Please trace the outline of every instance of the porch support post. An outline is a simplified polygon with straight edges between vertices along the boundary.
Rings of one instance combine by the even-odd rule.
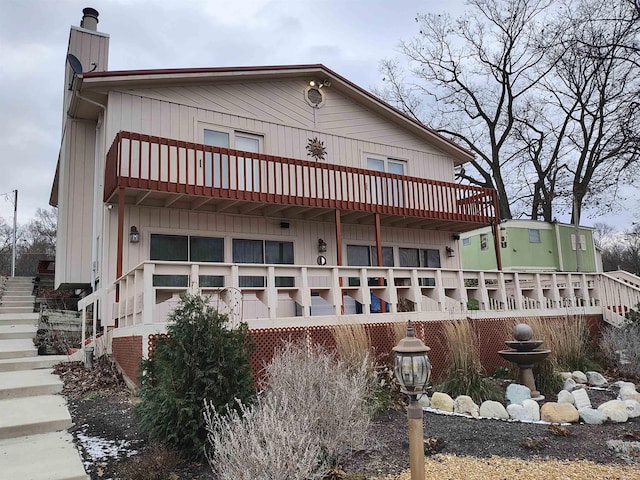
[[[117,253],[116,278],[120,278],[122,276],[123,262],[123,253],[124,231],[124,221],[125,199],[125,187],[119,187],[118,192],[118,214]],[[119,296],[117,291],[117,297]]]
[[[376,250],[377,262],[377,266],[382,267],[383,265],[383,260],[381,238],[381,231],[380,216],[379,212],[374,214],[375,232]],[[380,301],[380,313],[386,313],[386,306],[384,302]],[[384,286],[384,277],[378,277],[378,286]]]
[[[336,241],[337,255],[337,263],[338,267],[343,265],[342,251],[342,242],[341,219],[341,211],[338,209],[336,209],[335,212]]]

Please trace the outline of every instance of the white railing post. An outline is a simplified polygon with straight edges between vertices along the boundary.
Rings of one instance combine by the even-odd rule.
[[[513,281],[515,292],[515,307],[518,311],[523,309],[523,298],[522,291],[520,283],[520,278],[518,272],[513,272]]]
[[[301,304],[303,317],[310,317],[311,313],[310,306],[311,308],[311,296],[309,287],[308,276],[308,271],[307,267],[302,267],[300,270],[300,279],[301,283],[297,297],[297,301]]]
[[[358,295],[363,307],[363,314],[367,315],[371,313],[370,307],[371,305],[371,295],[368,283],[367,268],[361,268],[359,278],[360,276],[360,288],[359,286],[360,295]]]
[[[500,295],[502,302],[502,310],[509,310],[510,307],[507,295],[504,274],[503,272],[498,272],[498,287]]]
[[[419,281],[417,270],[413,269],[411,272],[411,295],[416,306],[416,312],[422,312],[422,290]]]
[[[480,293],[481,298],[481,302],[480,309],[483,310],[490,310],[488,290],[486,285],[484,272],[480,271],[478,274],[478,286]]]
[[[466,288],[464,280],[464,273],[462,270],[458,270],[456,274],[457,286],[457,293],[458,299],[461,305],[461,311],[465,312],[469,309],[467,308],[468,302],[468,297]]]
[[[270,319],[275,319],[277,315],[277,311],[278,295],[277,288],[275,284],[275,269],[272,265],[267,268],[267,283],[266,287],[267,301],[268,314]]]
[[[200,293],[199,282],[199,264],[196,263],[191,265],[189,283],[189,294],[196,295]]]
[[[550,286],[553,304],[553,308],[560,308],[562,307],[560,299],[560,295],[557,280],[557,274],[552,272],[551,277],[551,284]]]
[[[143,310],[142,314],[143,320],[143,324],[153,324],[153,311],[155,304],[153,280],[153,276],[155,271],[155,264],[151,263],[145,263],[143,267]]]
[[[342,310],[343,308],[343,294],[342,289],[340,283],[340,272],[338,267],[336,267],[331,269],[331,279],[332,300],[334,312],[335,316],[339,316],[343,314]]]
[[[446,311],[446,298],[445,291],[442,280],[442,273],[440,269],[435,270],[436,292],[439,309],[439,311],[444,312]]]
[[[385,289],[387,300],[390,306],[390,313],[397,313],[398,309],[398,302],[397,289],[395,285],[395,281],[394,272],[393,268],[387,269],[386,287]]]

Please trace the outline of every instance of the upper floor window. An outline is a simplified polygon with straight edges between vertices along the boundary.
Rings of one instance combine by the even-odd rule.
[[[465,239],[464,237],[462,242],[463,246],[466,246],[471,245],[471,238],[469,237],[466,238]]]
[[[580,234],[578,237],[579,243],[579,249],[583,251],[587,251],[586,239],[585,235]],[[576,242],[576,236],[575,234],[571,234],[571,238],[572,250],[576,250],[577,247]]]
[[[239,190],[260,191],[259,160],[250,158],[240,157],[229,162],[229,156],[225,154],[221,155],[217,153],[206,153],[204,161],[204,186],[219,188],[234,188]],[[224,148],[229,148],[247,152],[258,153],[263,150],[263,136],[232,130],[222,130],[204,129],[204,144]]]
[[[528,229],[529,238],[529,242],[532,243],[541,243],[540,229]]]
[[[404,207],[404,184],[402,180],[394,180],[384,179],[378,176],[373,176],[368,179],[371,203],[392,206]],[[405,175],[406,169],[406,161],[382,157],[366,157],[367,169],[379,172],[384,172],[401,175]]]

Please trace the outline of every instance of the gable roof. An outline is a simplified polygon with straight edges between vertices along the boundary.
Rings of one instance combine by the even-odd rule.
[[[112,87],[124,87],[131,88],[145,86],[154,86],[236,80],[245,78],[258,79],[285,78],[300,78],[322,80],[329,79],[332,88],[355,100],[386,119],[412,132],[453,157],[457,165],[474,159],[473,153],[418,121],[335,72],[321,64],[300,65],[253,66],[235,67],[157,69],[90,72],[82,74],[79,78],[78,89],[83,90],[101,89]]]

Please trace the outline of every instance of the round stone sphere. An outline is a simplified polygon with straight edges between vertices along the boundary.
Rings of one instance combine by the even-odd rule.
[[[530,341],[533,336],[533,331],[531,327],[526,324],[518,324],[513,327],[513,337],[518,341]]]

